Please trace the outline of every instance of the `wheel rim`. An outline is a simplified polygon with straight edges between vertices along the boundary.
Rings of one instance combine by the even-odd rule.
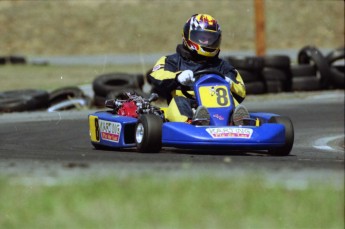
[[[142,142],[144,134],[144,128],[142,123],[140,123],[137,125],[136,132],[136,142],[140,144]]]

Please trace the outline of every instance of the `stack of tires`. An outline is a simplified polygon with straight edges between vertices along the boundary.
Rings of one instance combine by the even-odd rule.
[[[344,89],[345,87],[345,47],[341,47],[343,48],[338,48],[330,52],[326,57],[326,59],[330,67],[331,76],[330,83],[331,87],[334,88],[339,89]]]
[[[105,101],[107,99],[112,99],[116,97],[124,91],[135,91],[138,95],[142,93],[141,89],[144,83],[144,79],[142,74],[118,73],[106,73],[108,74],[103,74],[95,78],[93,82],[94,100],[94,105],[98,107],[104,107]]]
[[[65,87],[59,88],[54,90],[49,93],[49,103],[48,112],[60,111],[65,110],[79,109],[83,108],[87,108],[91,106],[91,98],[84,94],[83,90],[78,87],[74,86],[68,86],[70,87]]]
[[[23,56],[15,55],[11,55],[9,56],[0,56],[0,65],[11,64],[27,64],[27,61],[25,57]]]
[[[266,92],[266,86],[261,74],[262,70],[264,67],[264,62],[263,58],[254,56],[241,57],[233,56],[229,56],[225,58],[233,66],[238,70],[241,75],[246,87],[247,94],[262,94]]]
[[[283,55],[268,55],[263,57],[264,63],[264,67],[262,71],[262,77],[266,86],[266,93],[275,93],[286,92],[291,91],[292,84],[292,80],[290,66],[291,62],[289,56]]]
[[[329,87],[330,70],[329,65],[326,59],[320,50],[313,46],[305,46],[298,52],[297,59],[297,65],[291,65],[292,79],[293,83],[292,91],[310,91],[326,89]]]
[[[345,68],[344,47],[335,49],[325,56],[321,52],[317,47],[308,45],[304,47],[298,52],[296,64],[291,64],[290,56],[284,55],[268,55],[261,57],[253,56],[241,57],[229,56],[225,58],[240,72],[246,86],[247,94],[251,94],[274,93],[294,91],[311,91],[333,89],[345,89]]]
[[[27,89],[17,90],[5,91],[0,93],[0,112],[13,112],[32,111],[36,110],[45,109],[49,106],[49,93],[43,90]]]
[[[322,90],[338,88],[343,89],[345,88],[344,61],[344,48],[339,48],[332,51],[327,55],[325,57],[322,53],[317,47],[313,46],[305,46],[298,52],[297,59],[297,65],[292,65],[291,70],[293,78],[293,91],[303,91]]]
[[[91,99],[87,96],[84,93],[80,88],[71,86],[72,87],[65,87],[54,90],[50,92],[44,90],[30,89],[13,90],[9,91],[0,92],[0,112],[14,112],[33,111],[46,110],[49,112],[66,110],[77,109],[84,107],[88,108],[91,104]]]
[[[226,57],[227,61],[228,61],[239,71],[246,86],[247,94],[279,93],[285,91],[291,91],[291,83],[292,85],[290,66],[290,59],[288,56],[280,55],[274,55],[272,56],[265,56],[261,57],[255,56],[240,57],[230,56]]]

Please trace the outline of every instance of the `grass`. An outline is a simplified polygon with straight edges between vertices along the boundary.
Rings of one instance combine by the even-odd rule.
[[[68,86],[75,86],[87,84],[91,84],[96,77],[102,74],[114,72],[124,72],[141,73],[143,68],[139,65],[124,65],[88,66],[74,66],[76,65],[68,66],[60,65],[62,66],[50,65],[46,66],[28,65],[6,65],[4,66],[0,66],[0,91],[14,90],[31,88],[34,89],[39,89],[50,90]]]
[[[0,179],[0,228],[141,228],[323,228],[344,228],[344,189],[340,190],[324,184],[315,183],[302,190],[287,189],[284,185],[267,186],[264,179],[260,177],[240,179],[219,177],[210,175],[196,178],[148,175],[104,178],[85,181],[74,180],[72,184],[57,184],[51,187],[39,184],[26,185],[13,183],[10,179]],[[187,1],[130,0],[98,1],[18,1],[0,1],[0,55],[21,54],[29,56],[60,55],[83,55],[117,53],[170,53],[175,50],[176,44],[181,42],[180,32],[187,18],[196,12],[206,12],[216,17],[221,24],[223,32],[222,50],[251,50],[255,49],[253,0],[237,1]],[[324,48],[335,48],[344,44],[344,1],[285,1],[265,0],[267,49],[298,49],[309,43]],[[21,66],[0,66],[0,91],[29,88],[50,90],[66,86],[89,84],[100,74],[112,72],[142,72],[142,66],[37,66],[33,65]]]
[[[71,184],[59,184],[51,186],[14,184],[4,178],[0,182],[0,228],[7,228],[128,228],[292,228],[330,228],[339,229],[344,227],[344,192],[331,186],[315,183],[310,184],[304,189],[289,189],[282,185],[267,186],[264,180],[257,175],[243,179],[229,178],[209,175],[205,175],[194,178],[156,175],[127,175],[126,178],[113,177],[83,181],[76,181]]]

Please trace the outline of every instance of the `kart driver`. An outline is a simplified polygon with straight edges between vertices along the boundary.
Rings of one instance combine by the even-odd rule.
[[[148,76],[148,80],[153,86],[153,90],[162,97],[166,98],[170,108],[174,109],[177,114],[168,119],[172,121],[195,123],[199,125],[209,125],[210,116],[205,106],[196,107],[196,101],[185,97],[186,96],[176,94],[177,89],[182,85],[188,86],[194,82],[193,72],[206,69],[218,71],[224,75],[226,80],[230,84],[231,92],[234,98],[236,108],[234,110],[231,120],[231,125],[243,125],[243,119],[249,118],[249,114],[246,108],[240,104],[244,99],[246,95],[245,87],[242,78],[237,70],[228,62],[219,57],[221,38],[221,33],[220,26],[215,18],[207,14],[195,14],[188,19],[183,28],[182,35],[182,44],[177,45],[175,54],[164,56],[159,59]]]

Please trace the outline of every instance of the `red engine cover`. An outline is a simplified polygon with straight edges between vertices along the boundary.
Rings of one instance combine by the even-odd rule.
[[[127,101],[129,102],[124,102],[122,106],[118,111],[118,115],[125,116],[127,116],[137,118],[138,116],[137,111],[136,113],[137,109],[137,108],[136,104],[132,101]]]

